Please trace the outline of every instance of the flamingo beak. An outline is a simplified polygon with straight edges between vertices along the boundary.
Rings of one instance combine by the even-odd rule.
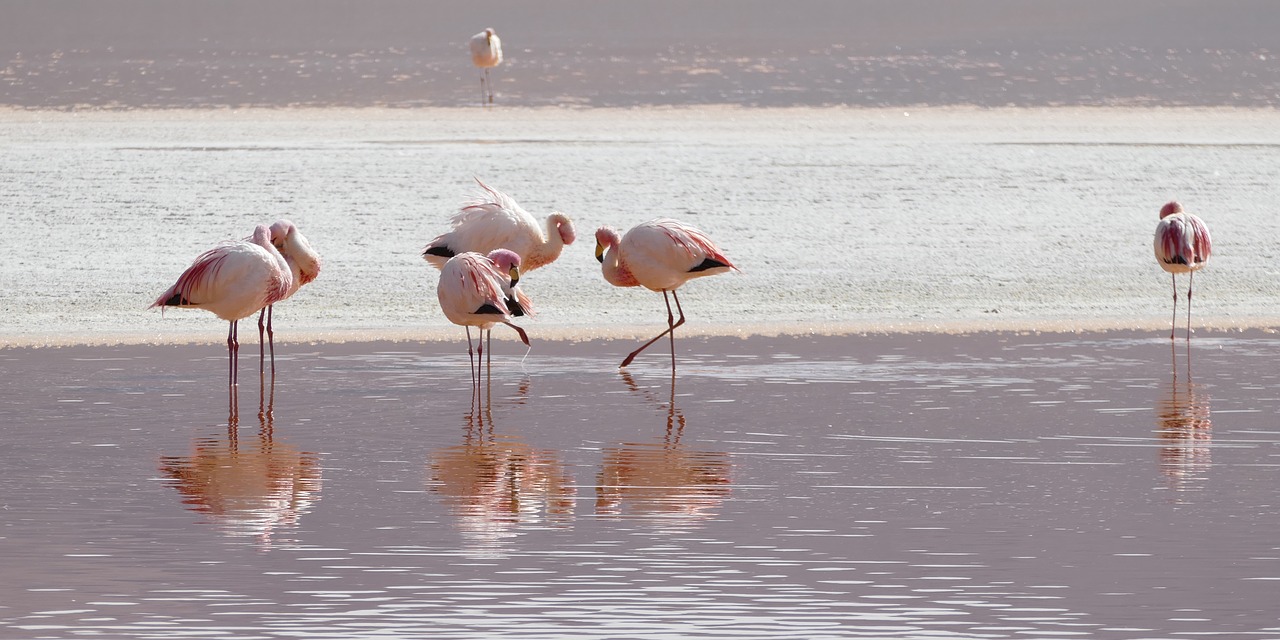
[[[597,245],[595,251],[595,255],[598,262],[603,263],[604,261],[604,256],[605,248],[601,243],[597,242]]]
[[[510,283],[512,287],[515,287],[519,281],[519,272],[518,267],[512,266],[509,272],[510,278],[511,278]]]

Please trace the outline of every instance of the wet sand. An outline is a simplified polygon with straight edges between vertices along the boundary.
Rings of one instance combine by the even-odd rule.
[[[7,425],[0,455],[0,567],[0,637],[275,637],[665,637],[910,638],[940,633],[963,638],[1043,637],[1071,632],[1093,638],[1148,638],[1198,634],[1271,638],[1280,626],[1274,595],[1278,579],[1274,474],[1280,467],[1276,360],[1280,340],[1262,332],[1200,334],[1189,345],[1143,331],[1100,334],[1002,333],[680,339],[679,376],[673,381],[665,351],[646,354],[624,374],[615,367],[632,341],[539,341],[527,358],[511,343],[496,344],[492,380],[473,398],[462,343],[384,342],[283,346],[274,379],[257,377],[255,358],[245,355],[234,417],[222,381],[224,352],[216,344],[0,350],[0,417]]]

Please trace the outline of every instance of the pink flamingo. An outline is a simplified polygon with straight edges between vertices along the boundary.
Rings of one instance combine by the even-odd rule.
[[[603,277],[612,285],[622,287],[643,286],[649,290],[663,292],[668,314],[668,328],[628,355],[619,367],[627,367],[639,353],[665,335],[670,335],[673,370],[675,366],[674,329],[686,322],[676,291],[684,283],[694,278],[719,274],[737,269],[703,231],[672,219],[660,218],[637,225],[620,238],[617,231],[608,227],[600,227],[596,233],[596,257],[602,264]],[[668,292],[675,299],[679,320],[673,318]]]
[[[1160,211],[1160,219],[1154,235],[1154,250],[1156,258],[1162,269],[1172,274],[1173,288],[1173,316],[1171,332],[1171,341],[1176,331],[1176,309],[1177,299],[1176,274],[1189,273],[1187,309],[1187,340],[1191,338],[1191,301],[1194,272],[1202,268],[1211,255],[1212,243],[1210,233],[1204,222],[1195,215],[1184,212],[1182,207],[1176,200],[1163,205]]]
[[[484,338],[487,330],[491,347],[491,328],[499,323],[512,327],[526,346],[530,344],[525,330],[509,321],[512,317],[531,313],[530,301],[516,287],[518,283],[520,258],[512,251],[498,248],[487,256],[472,252],[461,253],[449,259],[442,270],[437,288],[438,300],[445,315],[452,323],[463,326],[467,330],[468,352],[474,375],[476,371],[471,339],[470,326],[479,327],[481,334],[477,357],[482,363],[485,351]]]
[[[473,64],[484,71],[481,79],[482,97],[482,105],[487,97],[488,104],[493,104],[493,93],[488,69],[495,67],[502,62],[503,58],[500,40],[492,28],[487,28],[482,32],[475,35],[468,41]]]
[[[528,272],[550,263],[558,258],[565,246],[573,243],[576,237],[572,221],[562,213],[552,212],[542,225],[512,198],[488,186],[477,178],[477,183],[487,192],[482,197],[466,204],[451,220],[452,230],[431,240],[423,251],[423,258],[440,270],[451,257],[463,252],[475,252],[485,254],[500,248],[511,250],[521,257],[521,271]]]
[[[238,384],[238,321],[285,297],[292,284],[292,275],[285,260],[271,242],[271,230],[265,225],[258,225],[251,240],[224,243],[198,256],[173,285],[157,298],[151,307],[192,307],[208,310],[228,323],[229,385]]]
[[[281,300],[288,299],[304,285],[313,281],[319,274],[321,267],[320,257],[312,248],[309,242],[291,221],[280,220],[270,225],[271,242],[281,254],[289,267],[292,277],[291,284],[287,292]],[[264,325],[264,316],[266,317],[265,330],[269,341],[274,372],[274,334],[272,325],[273,303],[263,308],[259,314],[258,323],[260,342],[260,360],[262,356]]]

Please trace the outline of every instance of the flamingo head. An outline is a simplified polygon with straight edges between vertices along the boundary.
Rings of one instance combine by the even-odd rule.
[[[496,249],[488,254],[488,258],[499,270],[508,274],[510,278],[512,288],[519,282],[519,267],[521,263],[521,258],[515,252],[505,249]]]
[[[270,226],[271,243],[289,260],[293,261],[298,267],[302,285],[312,281],[318,276],[320,269],[320,257],[312,248],[309,242],[306,238],[290,220],[278,220]]]
[[[1178,214],[1183,212],[1182,206],[1176,201],[1170,201],[1163,206],[1160,211],[1160,220],[1170,215]]]
[[[265,248],[272,244],[272,236],[270,228],[268,226],[260,224],[256,226],[251,237],[252,242]]]
[[[617,231],[609,227],[599,227],[595,234],[597,242],[596,253],[596,259],[603,264],[604,260],[604,254],[606,250],[611,247],[615,247],[620,243],[620,238]]]
[[[555,226],[555,229],[564,245],[571,245],[576,239],[576,233],[572,222],[564,213],[554,212],[548,217]]]

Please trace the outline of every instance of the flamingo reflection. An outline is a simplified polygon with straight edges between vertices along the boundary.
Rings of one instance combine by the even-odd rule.
[[[495,433],[492,406],[491,382],[486,382],[484,389],[474,391],[472,404],[464,418],[463,443],[434,451],[429,461],[429,489],[442,496],[443,501],[453,515],[464,538],[482,549],[492,548],[517,535],[517,526],[535,524],[558,526],[566,524],[572,519],[575,494],[574,484],[558,452],[533,447],[514,436]],[[527,377],[518,387],[518,394],[511,402],[523,405],[529,389]]]
[[[1210,417],[1210,398],[1207,392],[1191,380],[1191,346],[1187,346],[1185,379],[1179,380],[1176,346],[1171,348],[1173,359],[1171,382],[1167,385],[1156,408],[1157,420],[1157,433],[1163,445],[1159,452],[1159,469],[1166,478],[1171,489],[1179,492],[1194,491],[1202,488],[1204,476],[1211,465],[1212,424]]]
[[[728,453],[690,449],[681,442],[687,419],[675,402],[675,376],[673,370],[669,397],[664,403],[649,389],[639,386],[627,371],[620,374],[631,391],[645,397],[649,401],[666,408],[666,430],[661,442],[643,443],[628,443],[606,450],[596,489],[596,512],[601,516],[632,517],[682,525],[690,525],[709,519],[730,493],[730,463]]]
[[[256,438],[243,444],[239,437],[238,391],[234,386],[230,399],[230,412],[226,437],[202,437],[194,441],[191,456],[162,456],[159,469],[182,497],[186,507],[205,516],[228,536],[255,536],[264,547],[269,548],[279,532],[296,527],[301,516],[310,511],[320,494],[321,482],[318,454],[301,451],[274,438],[274,375],[268,389],[264,379],[260,378],[259,431]]]

